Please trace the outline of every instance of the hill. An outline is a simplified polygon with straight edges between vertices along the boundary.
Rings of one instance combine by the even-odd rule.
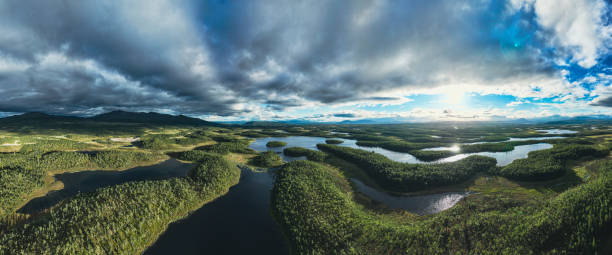
[[[612,123],[612,117],[607,115],[588,115],[584,116],[579,116],[566,119],[546,122],[546,124],[587,124],[585,123],[594,124],[607,124]]]
[[[217,123],[209,122],[201,119],[195,118],[190,117],[182,115],[174,115],[164,114],[153,112],[136,112],[116,111],[112,111],[107,113],[102,114],[89,118],[90,119],[96,121],[110,122],[133,123],[165,124],[186,125],[218,125]]]
[[[90,117],[65,116],[53,115],[37,112],[32,112],[1,118],[0,119],[0,125],[8,126],[21,125],[33,125],[48,126],[58,124],[68,125],[71,124],[81,124],[110,123],[128,123],[151,124],[178,125],[207,126],[218,126],[220,124],[182,115],[173,115],[150,112],[145,113],[141,112],[114,111]]]
[[[67,116],[51,115],[39,112],[30,112],[19,115],[15,115],[7,117],[0,118],[0,123],[27,123],[48,122],[69,122],[78,121],[82,119],[81,117]]]

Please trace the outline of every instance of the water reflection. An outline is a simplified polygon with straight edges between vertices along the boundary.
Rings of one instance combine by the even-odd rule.
[[[282,152],[284,148],[293,147],[301,147],[314,150],[317,150],[316,144],[321,143],[325,143],[326,138],[320,137],[293,136],[292,136],[287,137],[272,137],[258,138],[250,144],[249,148],[253,149],[257,151],[273,151],[279,153],[285,162],[290,162],[296,160],[304,160],[307,158],[304,156],[300,157],[296,157],[288,156],[283,153]],[[285,142],[288,144],[283,147],[267,147],[266,144],[271,141],[280,141]]]
[[[571,134],[578,133],[578,131],[569,130],[557,129],[540,129],[535,131],[542,132],[543,132],[547,134]]]
[[[391,208],[398,209],[402,209],[421,215],[438,213],[444,210],[446,210],[452,207],[461,200],[472,193],[470,192],[450,192],[435,194],[412,196],[401,196],[393,195],[379,191],[362,183],[362,182],[356,179],[350,179],[356,185],[356,190],[364,194],[374,200],[382,203]]]
[[[508,140],[506,141],[521,141],[536,140],[540,140],[557,139],[564,139],[568,137],[553,136],[551,137],[537,137],[519,138],[514,138],[512,137]]]
[[[528,153],[532,151],[548,149],[554,147],[550,144],[544,143],[535,144],[515,146],[512,151],[504,152],[488,152],[468,153],[464,153],[441,159],[433,162],[437,163],[454,162],[468,157],[472,155],[477,155],[493,157],[497,160],[497,166],[504,166],[509,164],[513,161],[517,159],[524,158],[528,158]]]
[[[519,158],[526,158],[530,151],[540,150],[552,148],[552,145],[545,143],[515,146],[514,151],[504,152],[492,152],[464,153],[445,158],[435,161],[429,162],[420,160],[408,153],[398,152],[392,151],[377,147],[366,147],[357,145],[355,140],[350,139],[334,138],[345,141],[338,146],[345,146],[358,149],[375,152],[385,156],[390,159],[398,162],[411,163],[441,163],[457,161],[472,155],[481,155],[496,158],[498,166],[504,166]],[[325,143],[326,138],[320,137],[292,136],[287,137],[275,137],[257,138],[255,142],[251,143],[250,148],[259,151],[263,151],[270,150],[279,153],[286,162],[297,160],[305,159],[305,157],[292,157],[282,154],[283,148],[294,147],[301,147],[314,150],[317,150],[316,144],[321,143]],[[268,141],[282,141],[287,143],[286,147],[274,148],[269,148],[265,146]],[[456,149],[453,147],[440,147],[436,148],[431,148],[428,150],[433,150]]]
[[[454,146],[446,147],[437,147],[422,149],[424,151],[441,151],[445,150],[455,152],[459,152],[460,150],[460,149],[459,145],[452,145]]]

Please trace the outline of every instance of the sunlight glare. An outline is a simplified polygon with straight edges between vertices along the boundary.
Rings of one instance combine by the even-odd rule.
[[[444,93],[444,97],[443,101],[448,104],[453,105],[460,105],[464,100],[464,96],[465,92],[460,89],[456,88],[449,88],[449,90],[448,91]]]
[[[456,144],[454,144],[454,145],[450,147],[450,151],[454,152],[458,152],[460,151],[460,147]]]

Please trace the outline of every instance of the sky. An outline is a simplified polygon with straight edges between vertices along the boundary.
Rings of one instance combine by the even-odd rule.
[[[145,111],[187,115],[214,121],[278,120],[299,119],[315,121],[335,121],[371,118],[419,121],[499,120],[555,116],[612,115],[612,11],[610,2],[602,0],[419,0],[408,1],[314,0],[292,1],[275,0],[247,1],[154,0],[140,1],[21,0],[17,1],[0,1],[0,116],[33,111],[64,115],[90,116],[114,110]]]

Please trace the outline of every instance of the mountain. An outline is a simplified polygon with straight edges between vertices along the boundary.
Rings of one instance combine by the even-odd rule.
[[[268,126],[274,126],[297,125],[308,125],[331,124],[386,124],[390,124],[407,123],[408,121],[404,119],[392,118],[373,118],[371,119],[367,119],[347,120],[331,122],[319,121],[314,121],[302,119],[293,119],[274,121],[249,121],[242,124],[244,126],[255,126],[259,127]]]
[[[350,120],[346,120],[339,122],[336,123],[340,124],[394,124],[407,123],[411,122],[406,119],[402,118],[367,118],[365,119]]]
[[[445,122],[450,122],[445,120],[433,121],[429,121],[425,119],[411,119],[399,117],[389,117],[387,118],[370,118],[346,120],[341,121],[327,122],[323,121],[319,122],[302,119],[294,119],[274,121],[250,121],[242,123],[243,126],[256,126],[261,127],[268,126],[297,125],[335,124],[344,124],[348,125],[355,124],[391,124],[414,123]],[[608,115],[587,115],[574,117],[570,117],[558,115],[554,115],[550,116],[533,118],[523,118],[513,119],[502,116],[494,116],[489,120],[477,120],[469,121],[467,122],[486,123],[497,123],[520,124],[579,124],[588,122],[589,123],[608,123],[612,122],[612,116]],[[236,125],[241,123],[232,123]]]
[[[136,112],[116,111],[112,111],[107,113],[102,114],[89,118],[90,120],[106,122],[138,123],[163,124],[190,125],[218,125],[218,124],[200,119],[186,116],[182,115],[174,115],[164,114],[153,112]]]
[[[7,117],[0,118],[0,123],[11,123],[32,122],[71,122],[83,119],[79,117],[69,116],[51,115],[39,112],[29,112],[19,115],[15,115]]]
[[[594,124],[599,123],[611,123],[612,121],[612,116],[606,115],[587,115],[583,116],[579,116],[568,118],[566,118],[561,120],[549,121],[545,123],[547,124],[579,124],[590,123]]]
[[[41,125],[52,124],[59,124],[66,125],[83,122],[92,123],[98,122],[113,123],[131,123],[154,124],[177,125],[208,126],[215,126],[238,125],[254,127],[295,125],[336,124],[392,124],[418,122],[425,122],[400,118],[372,118],[338,121],[340,122],[318,122],[305,119],[293,119],[277,121],[259,121],[216,123],[203,120],[198,118],[194,118],[183,115],[174,115],[151,112],[140,112],[113,111],[91,117],[84,117],[53,115],[39,112],[32,112],[0,118],[0,124],[16,126],[31,124]],[[554,124],[612,123],[612,116],[606,115],[588,115],[573,117],[568,117],[557,115],[552,116],[526,119],[525,118],[515,119],[508,119],[503,117],[495,118],[489,122],[503,122],[521,124],[535,124],[539,123]]]
[[[305,120],[297,119],[290,119],[292,120],[272,121],[251,121],[245,122],[241,125],[246,126],[258,127],[271,126],[277,126],[296,125],[302,125],[323,124],[328,124],[324,122],[314,122]]]
[[[216,123],[203,120],[182,115],[173,115],[150,112],[145,113],[141,112],[114,111],[90,117],[65,116],[53,115],[37,112],[32,112],[1,118],[0,119],[0,124],[8,125],[23,124],[42,124],[65,123],[93,123],[97,122],[124,123],[161,124],[171,125],[216,126],[221,125]]]

